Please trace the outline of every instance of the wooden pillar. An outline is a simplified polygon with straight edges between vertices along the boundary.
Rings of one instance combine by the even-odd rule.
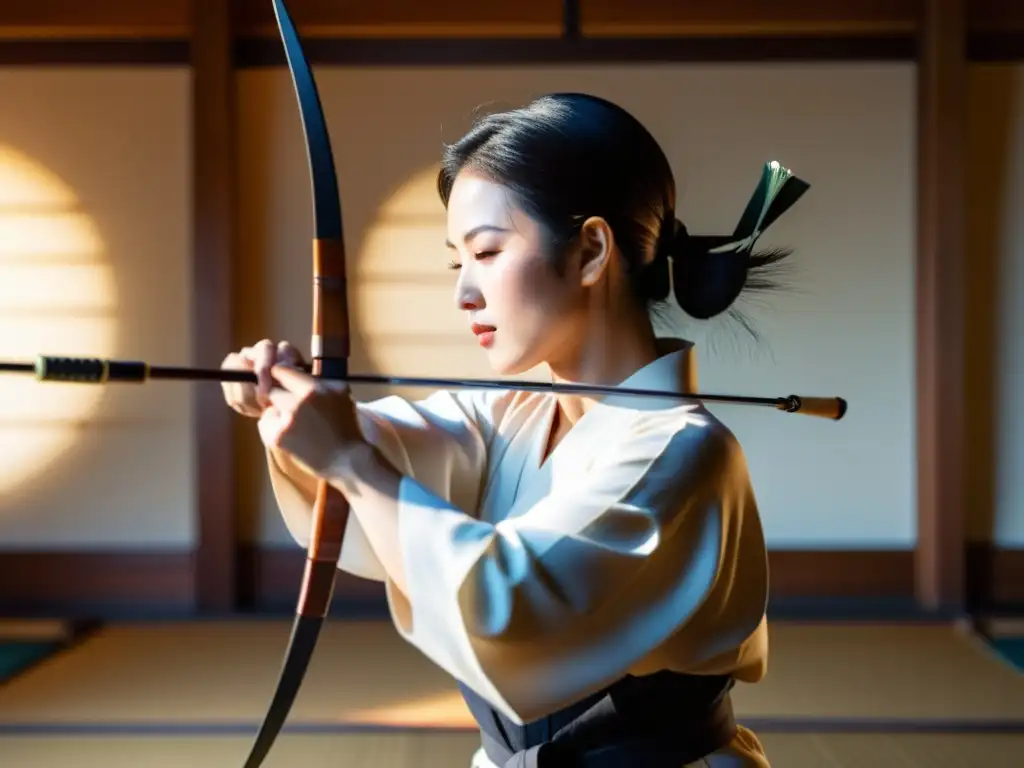
[[[918,540],[916,552],[916,596],[920,607],[929,612],[960,613],[964,608],[966,483],[965,478],[965,312],[964,277],[966,265],[965,204],[967,73],[964,0],[921,0],[918,81],[918,223],[916,300],[917,374]]]
[[[581,0],[563,0],[563,39],[576,40],[581,37]]]
[[[232,0],[193,0],[191,47],[192,80],[193,202],[193,360],[196,365],[217,366],[233,348],[233,265],[235,244],[235,152],[236,102],[232,46]],[[216,383],[195,384],[195,499],[199,540],[195,560],[195,595],[197,607],[205,613],[230,613],[236,608],[237,570],[235,457],[232,414],[224,403],[220,388]]]

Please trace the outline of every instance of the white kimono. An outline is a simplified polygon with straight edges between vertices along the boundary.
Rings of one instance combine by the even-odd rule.
[[[394,396],[359,405],[364,434],[404,476],[400,484],[397,542],[406,573],[407,593],[402,593],[386,574],[360,525],[372,525],[373,511],[350,516],[339,567],[357,576],[385,582],[391,614],[400,636],[519,725],[563,708],[628,674],[642,675],[665,669],[693,674],[726,674],[751,683],[764,676],[767,658],[767,551],[744,456],[732,433],[697,402],[610,395],[588,411],[542,463],[556,400],[552,394],[465,390],[438,392],[415,403]],[[692,344],[662,341],[676,347],[630,377],[620,386],[693,392]],[[270,470],[276,497],[291,534],[301,546],[308,546],[312,503],[311,484],[286,475],[271,457]],[[752,734],[741,731],[728,753],[742,765],[767,765]]]

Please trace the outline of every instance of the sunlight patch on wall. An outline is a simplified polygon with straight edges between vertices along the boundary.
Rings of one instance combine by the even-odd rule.
[[[461,694],[457,691],[447,691],[408,700],[389,702],[383,705],[345,712],[345,719],[352,722],[374,725],[384,724],[402,728],[450,728],[471,729],[475,727],[475,722]]]
[[[468,320],[453,302],[457,273],[446,268],[452,257],[443,244],[446,237],[446,214],[435,189],[438,166],[431,166],[412,176],[382,203],[370,225],[357,258],[352,290],[355,295],[354,318],[366,343],[374,371],[413,376],[480,378],[497,378],[470,332]],[[546,371],[534,369],[509,379],[546,379]],[[402,395],[422,397],[426,390],[402,391]]]
[[[65,354],[110,357],[116,340],[116,291],[112,268],[105,262],[103,242],[93,219],[81,210],[78,198],[67,184],[32,159],[9,146],[0,144],[0,359],[29,361],[39,354]],[[2,376],[0,386],[0,495],[37,478],[74,444],[82,424],[97,410],[105,391],[102,387],[37,382],[30,377]]]

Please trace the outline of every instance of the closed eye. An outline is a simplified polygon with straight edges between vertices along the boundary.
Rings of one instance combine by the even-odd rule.
[[[476,259],[480,260],[496,256],[501,252],[498,251],[486,251],[474,254]],[[453,270],[457,270],[461,268],[461,264],[454,260],[453,260],[448,263],[447,268]]]

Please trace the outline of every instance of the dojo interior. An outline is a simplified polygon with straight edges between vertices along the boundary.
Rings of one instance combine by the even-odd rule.
[[[697,234],[732,231],[768,160],[779,160],[812,188],[759,242],[795,249],[787,289],[740,305],[760,338],[728,319],[682,321],[681,333],[696,342],[700,391],[755,396],[841,395],[850,409],[838,423],[760,407],[711,404],[745,448],[769,545],[771,652],[766,681],[734,691],[737,720],[755,730],[777,768],[1019,766],[1024,737],[1024,301],[1024,5],[1007,0],[860,3],[553,0],[341,3],[289,0],[316,78],[333,146],[344,222],[353,372],[448,378],[492,376],[454,303],[434,176],[443,142],[458,138],[480,110],[520,104],[546,91],[577,90],[603,95],[632,111],[661,142],[677,176],[679,217]],[[291,340],[308,354],[312,312],[312,200],[302,124],[270,0],[39,0],[0,8],[0,361],[30,361],[38,354],[99,357],[215,369],[227,353],[263,338]],[[0,766],[241,767],[275,689],[300,587],[304,551],[290,538],[276,507],[255,426],[226,408],[217,382],[64,385],[3,372],[0,388]],[[291,714],[264,765],[385,768],[466,766],[480,739],[451,679],[398,637],[389,622],[381,585],[338,573],[332,611]],[[422,388],[356,386],[356,397],[423,396]]]

